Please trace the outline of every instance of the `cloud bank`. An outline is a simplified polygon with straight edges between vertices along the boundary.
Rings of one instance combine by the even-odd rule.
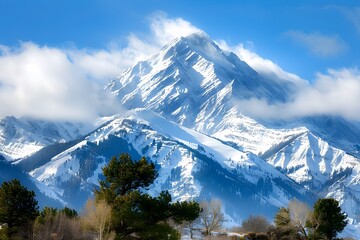
[[[30,116],[44,119],[61,120],[84,120],[93,118],[99,113],[106,112],[110,106],[107,104],[111,99],[102,94],[101,89],[93,82],[88,80],[81,70],[70,60],[65,52],[56,48],[40,47],[32,43],[22,43],[19,48],[2,48],[0,58],[0,103],[1,101],[0,115]]]
[[[140,38],[131,32],[127,37],[127,45],[123,48],[118,47],[116,43],[110,44],[108,49],[93,49],[59,48],[38,45],[30,42],[22,42],[19,46],[13,47],[0,45],[0,117],[11,115],[18,116],[31,116],[37,118],[55,120],[68,120],[85,121],[93,119],[98,115],[111,114],[121,111],[121,106],[109,96],[105,95],[103,91],[104,85],[120,73],[140,60],[144,60],[156,52],[167,42],[177,37],[187,35],[200,30],[182,18],[168,19],[164,13],[153,14],[150,20],[150,35]]]
[[[293,101],[285,103],[273,104],[268,104],[265,100],[253,99],[241,101],[238,102],[238,106],[240,110],[254,117],[276,120],[285,120],[303,117],[312,116],[330,115],[331,116],[340,116],[352,121],[360,121],[360,103],[359,99],[360,93],[360,70],[356,68],[349,69],[346,68],[338,70],[329,69],[326,74],[317,73],[317,78],[314,84],[300,88],[296,96]]]
[[[100,115],[119,113],[121,106],[110,96],[104,94],[103,88],[106,83],[117,75],[140,60],[145,60],[160,49],[163,45],[177,37],[188,35],[201,30],[182,18],[168,18],[165,14],[160,12],[149,18],[150,34],[140,37],[131,32],[127,37],[127,43],[126,47],[120,47],[115,43],[109,44],[108,49],[95,49],[59,48],[38,45],[30,42],[21,43],[15,47],[0,45],[0,117],[9,115],[22,116],[30,116],[44,119],[59,120],[90,120]],[[240,43],[234,46],[228,45],[225,41],[220,39],[218,43],[222,49],[236,53],[239,57],[260,73],[275,78],[293,81],[298,87],[298,93],[291,102],[273,105],[269,105],[265,100],[254,99],[238,102],[239,108],[254,117],[277,119],[283,119],[319,115],[335,115],[342,116],[348,119],[360,121],[360,108],[358,99],[360,95],[360,71],[356,68],[335,70],[329,69],[327,73],[317,75],[316,80],[311,84],[292,73],[288,73],[275,63],[260,56]],[[321,54],[333,54],[320,49]],[[328,46],[332,46],[331,40]]]

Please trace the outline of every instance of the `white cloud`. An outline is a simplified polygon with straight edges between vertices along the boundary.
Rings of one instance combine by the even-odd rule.
[[[78,49],[74,47],[70,48],[55,48],[44,46],[40,46],[30,42],[22,43],[17,47],[13,47],[0,45],[0,118],[7,115],[24,116],[30,116],[47,119],[58,120],[89,120],[100,114],[111,113],[121,108],[107,96],[103,92],[104,85],[117,75],[140,60],[144,60],[156,52],[167,42],[177,37],[200,31],[190,23],[180,18],[170,19],[163,13],[159,12],[150,18],[150,35],[140,38],[132,33],[127,36],[127,45],[119,48],[115,42],[107,49]]]
[[[360,103],[359,99],[360,93],[360,71],[356,68],[344,68],[339,70],[329,69],[326,74],[322,74],[318,73],[316,78],[312,84],[296,75],[285,71],[275,63],[256,54],[255,52],[245,48],[243,44],[239,44],[235,46],[230,46],[222,39],[217,42],[222,49],[236,53],[240,59],[248,63],[254,69],[261,74],[285,80],[289,80],[295,83],[298,89],[297,95],[291,102],[272,104],[263,99],[251,99],[238,102],[238,106],[241,111],[254,117],[258,118],[278,120],[323,115],[341,116],[347,119],[352,120],[360,121]]]
[[[221,48],[227,51],[234,52],[241,60],[246,62],[251,67],[259,73],[271,77],[275,77],[284,80],[288,80],[293,82],[296,84],[301,86],[307,83],[306,81],[302,79],[294,73],[290,73],[285,71],[275,63],[268,59],[263,58],[258,55],[253,51],[249,50],[249,49],[244,47],[242,43],[234,46],[230,46],[223,40],[219,40],[218,43]],[[253,48],[253,43],[249,45]]]
[[[329,36],[321,34],[316,32],[312,33],[305,33],[301,31],[297,31],[293,30],[288,32],[284,34],[289,37],[298,43],[309,49],[309,51],[315,55],[322,57],[329,57],[338,55],[344,52],[347,48],[346,44],[339,36],[335,35]]]
[[[107,82],[127,68],[139,61],[147,58],[156,52],[166,43],[174,38],[187,35],[201,30],[181,18],[169,19],[162,12],[150,18],[150,34],[141,38],[134,34],[128,34],[126,47],[118,47],[116,43],[105,49],[56,48],[38,45],[31,43],[21,43],[18,47],[0,46],[0,117],[8,115],[22,116],[26,115],[40,118],[60,120],[82,120],[91,119],[99,114],[116,113],[121,107],[103,93],[103,87]],[[319,74],[315,83],[311,85],[296,75],[285,71],[272,61],[262,58],[253,51],[246,48],[241,44],[230,46],[223,40],[218,40],[219,46],[225,50],[234,52],[258,72],[269,76],[292,81],[296,83],[300,90],[293,102],[275,105],[270,105],[265,101],[253,99],[239,102],[239,107],[244,111],[256,117],[262,117],[278,119],[323,114],[340,115],[350,119],[360,120],[360,111],[358,97],[360,93],[360,75],[358,69],[329,70],[328,74]]]
[[[162,46],[167,43],[174,39],[182,36],[186,36],[196,32],[203,31],[196,27],[189,22],[181,18],[171,19],[167,18],[166,14],[160,12],[156,14],[151,18],[151,29],[158,44]]]
[[[254,99],[246,100],[238,102],[239,109],[251,116],[270,119],[289,119],[301,117],[324,115],[341,116],[350,120],[360,121],[360,103],[359,99],[360,93],[360,71],[357,69],[349,69],[345,68],[340,70],[328,70],[327,74],[318,74],[315,83],[300,89],[295,99],[291,102],[276,104],[269,104],[264,100]]]
[[[66,54],[61,50],[55,48],[41,47],[32,43],[22,43],[19,48],[2,50],[0,53],[0,103],[1,101],[0,115],[30,116],[49,119],[55,119],[64,120],[68,119],[79,120],[87,120],[93,118],[100,112],[106,111],[109,106],[104,106],[110,99],[104,96],[98,87],[92,82],[87,80],[80,70],[71,62]]]
[[[108,81],[112,78],[137,62],[145,59],[157,51],[159,47],[152,45],[141,40],[131,33],[127,38],[128,45],[124,48],[112,47],[108,49],[64,49],[64,50],[75,66],[89,77],[104,83]]]
[[[96,79],[100,79],[106,82],[129,67],[130,67],[140,61],[148,58],[159,50],[159,49],[172,40],[178,37],[185,36],[200,31],[200,30],[187,21],[181,18],[175,18],[173,19],[167,18],[166,14],[162,12],[158,12],[150,17],[150,34],[141,38],[132,33],[127,36],[127,46],[123,48],[118,46],[117,42],[112,42],[110,48],[97,50],[89,49],[80,49],[82,50],[72,49],[68,50],[67,53],[75,64],[88,75]]]

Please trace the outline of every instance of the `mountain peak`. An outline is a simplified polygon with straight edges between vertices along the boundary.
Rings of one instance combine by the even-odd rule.
[[[193,33],[187,36],[178,38],[171,42],[163,48],[160,54],[163,55],[163,59],[168,58],[185,56],[185,59],[191,59],[187,57],[195,54],[212,63],[217,64],[230,69],[232,68],[232,65],[227,57],[217,44],[210,38],[211,37],[204,32],[200,31],[199,32]]]
[[[195,45],[201,45],[205,43],[214,43],[214,42],[207,33],[203,32],[204,31],[201,31],[197,32],[190,34],[186,36],[181,37],[180,39],[185,40],[191,42]]]

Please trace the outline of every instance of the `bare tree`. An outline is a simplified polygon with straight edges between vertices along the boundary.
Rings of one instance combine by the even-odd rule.
[[[192,238],[193,240],[194,234],[195,229],[196,221],[187,221],[186,223],[185,221],[185,225],[189,230],[191,240]]]
[[[190,235],[190,239],[193,239],[194,237],[194,233],[196,229],[195,227],[199,224],[200,220],[200,217],[193,221],[184,221],[180,223],[176,223],[172,220],[171,219],[168,221],[170,225],[171,226],[181,233],[185,231],[185,229],[189,231],[188,232]]]
[[[200,217],[201,221],[205,228],[205,234],[207,235],[211,234],[211,231],[219,229],[222,225],[224,221],[224,216],[221,208],[222,204],[220,200],[212,200],[209,202],[201,202],[200,205],[202,212],[200,213]]]
[[[261,233],[265,233],[270,225],[270,224],[266,218],[262,216],[254,216],[250,215],[248,218],[243,221],[241,230],[246,233],[247,232]]]
[[[316,234],[319,227],[320,227],[321,221],[314,213],[312,210],[309,215],[308,221],[309,233],[308,235],[312,236],[312,239],[314,239],[314,237],[320,237]],[[309,239],[308,237],[307,239]]]
[[[96,235],[96,239],[101,240],[111,240],[115,238],[115,233],[111,229],[111,206],[106,203],[106,202],[102,200],[97,202],[93,199],[89,199],[86,203],[84,211],[81,218],[81,221],[85,229],[93,231]]]
[[[34,226],[33,239],[37,240],[54,239],[58,240],[75,239],[73,238],[81,239],[82,234],[80,224],[77,218],[71,218],[67,216],[64,212],[59,212],[55,211],[47,211],[43,217],[37,219]]]
[[[294,199],[289,202],[288,206],[290,219],[290,223],[298,232],[298,233],[304,237],[304,239],[308,239],[308,236],[306,227],[306,223],[309,219],[311,216],[311,210],[308,206],[308,205],[302,202],[295,199]]]

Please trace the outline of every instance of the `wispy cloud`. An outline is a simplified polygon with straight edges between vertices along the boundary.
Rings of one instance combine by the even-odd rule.
[[[239,101],[238,104],[240,110],[254,117],[266,119],[289,119],[303,117],[324,115],[337,116],[341,116],[350,120],[360,121],[360,103],[359,99],[360,93],[360,71],[356,68],[345,68],[339,70],[329,69],[326,74],[318,74],[314,84],[300,88],[294,100],[289,102],[277,104],[269,104],[264,100],[254,99]]]
[[[288,36],[296,42],[302,45],[308,49],[311,53],[317,56],[324,57],[329,57],[338,55],[344,52],[347,48],[346,44],[339,36],[335,35],[330,36],[321,34],[316,32],[310,33],[306,33],[301,31],[295,30],[285,32],[285,36]]]
[[[177,37],[186,36],[192,33],[202,31],[190,23],[181,18],[168,18],[164,12],[158,12],[149,18],[150,31],[150,35],[140,37],[133,33],[131,33],[126,37],[127,41],[126,47],[119,47],[116,42],[112,42],[109,48],[97,50],[91,49],[71,49],[66,51],[66,52],[77,66],[92,77],[106,81],[107,81],[127,68],[142,60],[144,60],[148,58],[166,44]]]
[[[162,46],[172,40],[178,37],[186,36],[192,33],[203,31],[189,22],[181,18],[172,18],[174,19],[167,18],[166,14],[162,12],[158,12],[150,18],[152,24],[150,24],[154,39],[156,44]]]
[[[360,7],[355,7],[349,8],[342,6],[330,6],[327,8],[330,8],[335,9],[343,14],[353,25],[359,34],[360,34]]]
[[[287,72],[280,67],[280,66],[268,59],[263,58],[253,51],[251,49],[247,48],[241,43],[237,45],[233,46],[228,45],[224,40],[219,40],[218,43],[221,48],[228,51],[234,52],[240,59],[244,61],[255,70],[261,74],[268,76],[272,78],[278,78],[284,80],[290,80],[296,84],[301,86],[307,83],[306,81],[302,79],[296,74]],[[253,48],[253,43],[251,43],[249,47]]]

